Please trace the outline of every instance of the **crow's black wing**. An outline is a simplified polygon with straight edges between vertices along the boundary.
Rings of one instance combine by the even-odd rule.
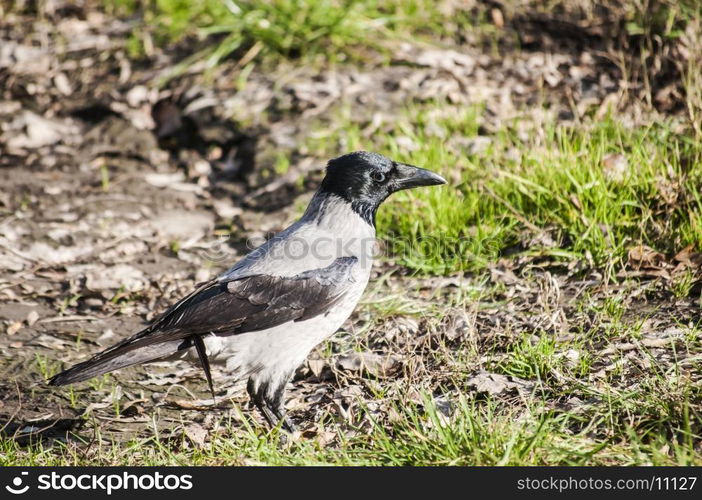
[[[341,257],[327,267],[304,272],[291,277],[283,277],[259,274],[226,281],[214,280],[206,283],[174,305],[145,329],[100,353],[91,359],[59,374],[51,380],[52,384],[70,383],[126,366],[152,360],[191,346],[195,336],[211,334],[224,336],[267,329],[291,321],[302,321],[328,312],[342,297],[352,283],[351,271],[358,261],[357,257]]]
[[[262,330],[290,321],[301,321],[327,312],[343,295],[351,283],[351,270],[357,262],[357,257],[337,258],[329,267],[309,271],[290,277],[256,275],[224,282],[215,281],[203,287],[196,293],[177,304],[154,323],[145,336],[160,337],[160,332],[171,338],[182,335],[205,334],[227,335]]]

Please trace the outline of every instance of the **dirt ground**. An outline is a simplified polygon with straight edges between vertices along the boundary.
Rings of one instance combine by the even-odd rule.
[[[485,131],[539,103],[547,103],[550,116],[569,124],[586,110],[620,106],[623,121],[643,120],[640,111],[626,104],[633,90],[622,88],[619,68],[594,54],[600,40],[566,30],[561,38],[531,22],[532,47],[504,58],[466,41],[459,51],[399,43],[392,64],[318,70],[289,63],[250,74],[246,86],[236,85],[240,69],[233,61],[206,75],[196,66],[159,89],[154,83],[179,61],[178,51],[156,52],[147,63],[129,60],[126,49],[130,26],[94,9],[56,10],[43,20],[11,15],[0,24],[0,428],[19,439],[57,438],[90,442],[97,434],[122,441],[153,432],[154,424],[175,436],[184,431],[196,442],[217,428],[223,414],[237,423],[244,416],[259,419],[238,387],[214,369],[219,398],[214,407],[200,369],[181,362],[122,370],[108,378],[77,386],[74,391],[46,386],[45,378],[134,332],[196,284],[231,265],[253,245],[293,220],[321,177],[325,160],[308,151],[301,140],[314,124],[333,122],[339,109],[349,105],[360,121],[387,123],[408,102],[447,98],[453,106],[486,103]],[[448,306],[438,324],[399,314],[379,330],[361,308],[329,346],[318,350],[299,371],[290,391],[288,409],[309,435],[315,435],[319,418],[348,418],[353,398],[378,382],[401,387],[421,377],[423,387],[438,387],[458,368],[416,355],[454,342],[471,342],[479,349],[497,342],[510,332],[537,326],[567,339],[573,321],[605,330],[607,321],[576,309],[572,300],[586,289],[597,300],[622,296],[631,317],[647,317],[642,340],[654,353],[680,334],[680,321],[699,323],[699,306],[693,299],[674,299],[650,279],[605,287],[596,272],[586,279],[571,279],[568,270],[526,260],[493,268],[490,281],[506,285],[501,294],[467,307],[451,307],[461,289],[481,286],[472,275],[435,278],[403,278],[401,272],[367,293],[369,302],[387,293],[404,294],[414,309],[443,303]],[[477,373],[472,381],[475,390],[523,392],[522,381]],[[609,371],[630,348],[621,342],[600,370]],[[274,172],[275,160],[281,153],[290,159],[290,168],[282,176]],[[626,365],[632,381],[647,362],[638,359]],[[350,352],[356,332],[362,336],[365,353]],[[677,363],[694,378],[694,358]],[[378,266],[376,277],[393,266],[387,262]],[[560,401],[561,405],[581,406],[579,401]],[[545,118],[533,110],[532,123]],[[660,97],[663,106],[674,91]]]

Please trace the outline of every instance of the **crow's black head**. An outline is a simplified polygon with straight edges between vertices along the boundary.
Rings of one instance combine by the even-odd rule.
[[[375,214],[380,204],[391,194],[397,191],[422,186],[438,185],[447,183],[442,177],[428,170],[394,161],[379,154],[365,151],[358,151],[335,158],[328,162],[326,174],[320,189],[323,192],[338,196],[351,204],[354,210],[370,223],[374,224]]]

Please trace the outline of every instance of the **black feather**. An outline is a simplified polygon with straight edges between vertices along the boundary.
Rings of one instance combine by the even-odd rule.
[[[216,401],[215,393],[212,380],[210,367],[205,345],[202,337],[197,335],[192,337],[201,364],[205,374],[206,379],[212,395],[214,401]]]
[[[73,367],[55,376],[48,382],[52,385],[62,385],[80,381],[120,368],[161,358],[195,345],[212,391],[212,386],[207,356],[201,354],[197,339],[202,342],[201,336],[210,334],[225,336],[263,330],[292,321],[302,321],[326,313],[341,299],[351,283],[351,272],[358,259],[354,257],[342,257],[325,268],[312,270],[290,277],[263,275],[248,276],[228,281],[213,280],[204,284],[170,308],[147,328],[98,354],[89,360]]]

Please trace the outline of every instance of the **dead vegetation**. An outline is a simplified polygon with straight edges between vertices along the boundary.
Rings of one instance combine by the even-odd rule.
[[[700,463],[700,391],[700,279],[700,156],[693,143],[700,132],[700,17],[695,2],[650,1],[622,2],[559,1],[549,7],[531,0],[516,2],[441,1],[437,12],[449,19],[440,32],[396,23],[379,43],[353,44],[346,62],[310,59],[253,37],[220,58],[214,67],[187,58],[186,46],[211,47],[213,36],[175,35],[166,44],[131,16],[121,16],[116,2],[16,2],[0,9],[0,369],[0,424],[5,438],[0,463],[388,463],[555,464]],[[476,260],[472,266],[430,265],[390,253],[381,262],[362,306],[337,337],[320,347],[296,375],[288,409],[304,430],[282,449],[246,408],[246,397],[220,373],[215,375],[219,399],[213,404],[196,366],[167,364],[131,369],[66,390],[51,390],[43,383],[49,375],[137,329],[196,284],[229,265],[252,245],[291,221],[319,179],[327,156],[362,147],[435,161],[460,158],[445,171],[457,187],[456,200],[481,198],[501,207],[464,232],[477,242],[488,227],[510,228],[458,257]],[[576,214],[571,222],[554,209],[553,224],[537,221],[538,201],[522,203],[496,190],[492,176],[507,182],[531,166],[523,148],[547,161],[559,139],[550,129],[592,130],[601,121],[637,130],[665,123],[663,135],[676,145],[693,144],[691,152],[653,172],[639,167],[643,157],[664,165],[667,151],[615,132],[602,149],[623,141],[622,152],[572,147],[574,158],[602,172],[594,181],[615,187],[605,195],[627,191],[632,177],[653,179],[627,202],[640,208],[622,240],[613,226],[585,219],[595,199],[575,190],[562,205]],[[405,233],[433,201],[407,198],[389,210],[384,227]],[[501,170],[500,161],[515,161],[516,171]],[[602,233],[597,241],[584,240],[592,230]],[[481,179],[474,194],[467,177]],[[538,189],[522,180],[517,190]]]

